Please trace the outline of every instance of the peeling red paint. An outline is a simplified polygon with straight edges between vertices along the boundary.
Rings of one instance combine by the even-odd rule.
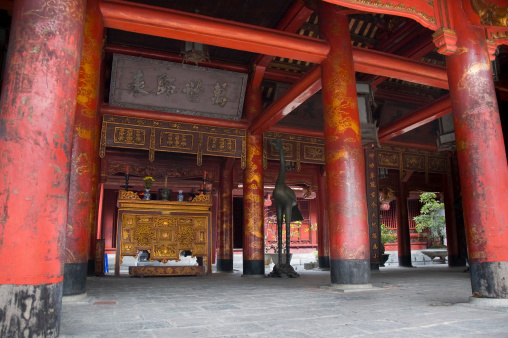
[[[85,23],[85,32],[83,40],[83,47],[77,99],[76,116],[73,138],[72,161],[70,179],[68,217],[66,231],[65,263],[86,263],[89,257],[90,239],[90,234],[95,226],[95,201],[97,197],[98,173],[92,169],[99,165],[98,146],[96,140],[99,136],[97,111],[100,83],[99,73],[100,73],[102,49],[102,36],[103,28],[97,0],[88,0],[87,5],[87,13]]]
[[[361,142],[359,116],[357,104],[356,85],[350,39],[340,32],[348,32],[348,17],[335,12],[336,6],[325,3],[320,3],[320,31],[330,45],[330,52],[326,60],[321,64],[322,74],[322,85],[325,127],[324,131],[328,196],[328,203],[330,243],[330,259],[335,260],[346,259],[370,260],[365,179],[364,154]]]
[[[33,285],[45,283],[56,283],[62,281],[62,257],[66,216],[72,126],[74,122],[74,111],[76,74],[62,72],[70,65],[77,69],[81,52],[81,40],[83,24],[84,1],[77,1],[65,7],[49,11],[42,1],[16,1],[13,11],[12,28],[0,105],[2,128],[0,143],[0,157],[2,161],[0,186],[1,234],[0,258],[3,262],[0,271],[0,283]]]
[[[447,56],[447,68],[449,80],[456,139],[465,224],[466,228],[470,262],[475,263],[508,261],[508,252],[507,248],[508,238],[508,209],[505,204],[508,199],[508,168],[498,109],[484,32],[470,25],[461,15],[461,10],[455,12],[458,35],[457,44],[468,49],[468,53]]]
[[[246,168],[244,169],[243,182],[244,186],[243,201],[244,216],[243,217],[244,230],[243,257],[244,261],[264,260],[264,220],[263,216],[264,204],[264,189],[262,160],[263,148],[262,135],[253,135],[249,132],[246,139]],[[248,118],[255,118],[261,111],[261,93],[260,88],[255,88],[248,84],[245,106],[249,112]]]

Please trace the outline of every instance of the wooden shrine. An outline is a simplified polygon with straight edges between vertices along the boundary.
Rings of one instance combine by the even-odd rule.
[[[211,273],[211,247],[209,241],[211,237],[211,216],[210,207],[212,206],[211,195],[199,195],[189,202],[141,200],[135,192],[127,191],[120,191],[118,202],[118,210],[117,233],[118,237],[115,266],[115,276],[120,275],[120,266],[124,256],[132,256],[137,257],[139,251],[145,250],[150,253],[149,261],[159,261],[163,263],[180,260],[180,252],[185,251],[190,251],[193,257],[197,258],[198,266],[129,266],[129,274],[135,276],[201,275]]]

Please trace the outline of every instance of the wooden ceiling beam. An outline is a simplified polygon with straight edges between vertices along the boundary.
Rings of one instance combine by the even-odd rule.
[[[129,117],[141,118],[182,123],[195,124],[198,120],[200,125],[241,129],[247,129],[248,125],[248,122],[244,120],[237,121],[213,118],[205,117],[200,117],[197,120],[195,116],[180,114],[173,114],[162,112],[126,108],[109,106],[107,103],[103,103],[100,108],[100,114],[102,115],[106,114]]]
[[[299,1],[296,0],[276,27],[275,29],[291,33],[295,33],[309,17],[313,11],[305,6],[303,2]],[[255,66],[255,71],[252,80],[252,85],[256,87],[260,86],[266,72],[266,68],[274,58],[274,55],[261,54],[257,54],[254,59],[253,63]]]
[[[426,37],[417,45],[411,48],[405,50],[400,56],[409,58],[413,60],[417,60],[431,52],[436,49],[436,47],[431,37]],[[387,77],[376,77],[371,83],[372,87],[375,88],[387,79]]]
[[[449,95],[445,95],[432,103],[403,116],[396,120],[381,127],[380,128],[378,134],[379,141],[382,143],[390,140],[397,136],[410,131],[452,112],[450,96]]]
[[[421,62],[398,56],[376,51],[353,47],[353,56],[355,71],[360,72],[384,76],[444,89],[449,89],[446,68]]]
[[[258,117],[253,121],[249,129],[252,134],[261,134],[268,130],[297,107],[321,89],[321,70],[319,65],[317,65],[304,75],[302,79],[291,86],[278,100],[273,103]]]
[[[100,3],[100,7],[103,17],[105,27],[144,34],[200,43],[264,54],[290,58],[310,62],[319,63],[328,55],[329,45],[324,41],[299,35],[256,26],[179,11],[121,1],[105,1]]]

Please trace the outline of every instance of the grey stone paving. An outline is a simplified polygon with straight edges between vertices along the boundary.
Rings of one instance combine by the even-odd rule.
[[[330,290],[330,272],[311,270],[298,271],[302,277],[295,279],[252,278],[241,277],[241,270],[230,274],[217,273],[202,277],[163,277],[137,278],[125,276],[117,277],[89,278],[87,283],[88,293],[85,299],[63,303],[61,329],[61,337],[297,337],[445,337],[508,337],[508,307],[478,307],[468,302],[471,291],[469,273],[464,273],[464,268],[450,268],[445,265],[411,268],[387,267],[372,273],[371,282],[374,288],[368,291],[342,292]]]

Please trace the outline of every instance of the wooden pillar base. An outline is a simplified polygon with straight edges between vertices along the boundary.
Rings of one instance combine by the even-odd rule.
[[[318,260],[319,268],[326,269],[330,269],[330,260],[329,256],[325,256],[327,257],[318,257]]]
[[[264,260],[243,260],[243,276],[264,276],[265,267],[264,262]]]
[[[369,284],[371,275],[370,270],[370,259],[360,260],[338,260],[330,259],[331,284],[341,284],[339,285],[347,284],[349,285],[354,284]]]
[[[65,263],[64,266],[63,296],[75,295],[82,294],[86,293],[86,284],[87,278],[88,262],[83,263]]]
[[[466,259],[458,255],[448,255],[448,265],[451,267],[462,267],[466,266]]]
[[[216,267],[218,272],[232,272],[233,270],[233,260],[231,259],[217,259]]]
[[[485,262],[481,263],[470,263],[472,292],[473,290],[473,297],[482,298],[508,298],[508,262]]]
[[[412,264],[411,260],[411,256],[410,255],[408,256],[398,256],[398,263],[400,267],[413,267]]]
[[[55,337],[59,336],[60,326],[60,318],[63,282],[53,284],[25,285],[14,285],[10,284],[0,285],[0,309],[3,319],[0,323],[0,331],[4,337],[16,337],[22,334],[32,337]]]

